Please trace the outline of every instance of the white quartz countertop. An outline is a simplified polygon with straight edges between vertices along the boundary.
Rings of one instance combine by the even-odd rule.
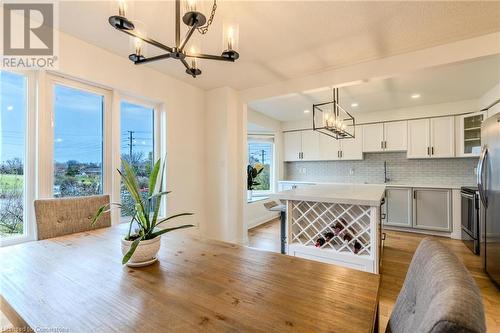
[[[407,183],[390,182],[383,184],[365,184],[368,185],[382,185],[386,187],[401,187],[410,188],[408,187],[415,188],[425,188],[448,189],[459,189],[463,186],[475,186],[470,184],[435,184],[413,183]],[[320,184],[321,185],[336,185],[340,183],[317,182],[313,181],[301,181],[285,180],[283,181],[279,181],[279,183],[307,184],[312,185]]]
[[[271,195],[272,198],[283,200],[304,201],[308,201],[332,203],[349,204],[371,206],[379,206],[381,201],[384,196],[385,189],[385,185],[361,184],[317,184],[317,185],[298,188],[281,192]]]

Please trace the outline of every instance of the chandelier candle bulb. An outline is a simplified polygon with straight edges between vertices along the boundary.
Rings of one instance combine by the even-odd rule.
[[[227,51],[232,51],[237,50],[238,46],[238,39],[239,29],[238,25],[230,23],[224,23],[223,32],[223,44]]]
[[[137,56],[141,56],[142,46],[143,44],[141,39],[136,37],[134,39],[135,49],[135,53]]]
[[[186,12],[196,12],[196,0],[186,0],[185,4],[186,6]]]
[[[126,17],[127,4],[125,0],[119,0],[118,3],[118,15],[122,17]]]

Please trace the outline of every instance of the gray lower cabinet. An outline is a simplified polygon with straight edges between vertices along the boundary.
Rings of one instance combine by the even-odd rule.
[[[447,232],[451,231],[452,222],[451,191],[452,190],[446,189],[414,188],[413,191],[413,228]]]
[[[386,189],[386,194],[385,217],[384,224],[388,226],[407,227],[412,227],[412,217],[413,213],[412,208],[412,188],[400,188],[392,187]]]

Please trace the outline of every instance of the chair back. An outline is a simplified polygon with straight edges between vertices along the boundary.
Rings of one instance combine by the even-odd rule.
[[[109,195],[95,195],[97,196],[74,197],[34,200],[37,229],[37,235],[39,240],[61,236],[111,226],[111,218],[109,212],[103,214],[97,223],[91,227],[91,222],[99,208],[103,205],[110,203]]]
[[[481,333],[486,332],[484,310],[479,290],[469,272],[458,258],[439,242],[426,237],[419,245],[413,257],[403,285],[388,323],[386,332],[393,333],[411,332],[416,333],[449,333],[453,332],[470,333]]]

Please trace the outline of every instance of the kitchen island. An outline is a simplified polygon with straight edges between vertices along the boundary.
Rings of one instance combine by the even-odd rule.
[[[380,245],[380,222],[381,206],[384,199],[385,185],[347,184],[330,184],[328,185],[315,185],[278,192],[274,197],[286,203],[286,242],[287,254],[290,255],[343,266],[373,273],[379,273]]]

